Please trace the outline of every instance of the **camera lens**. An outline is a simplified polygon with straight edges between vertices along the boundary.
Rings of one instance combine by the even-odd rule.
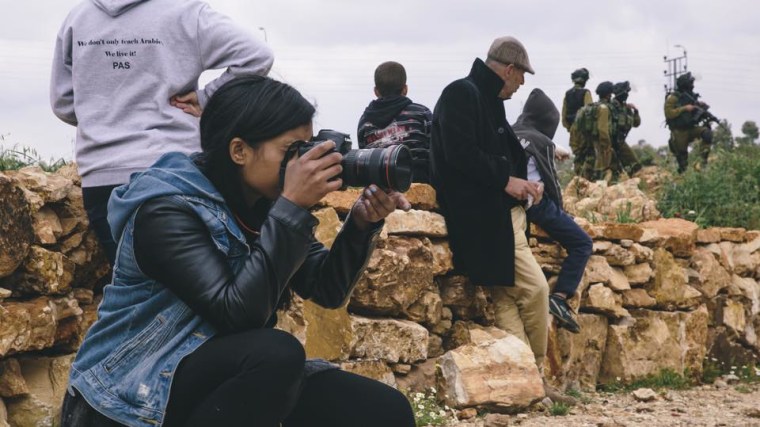
[[[404,192],[410,188],[412,177],[412,160],[408,147],[401,145],[397,145],[386,148],[351,150],[345,155],[342,162],[343,170],[342,176],[344,184],[348,186],[362,187],[374,184],[382,188]]]

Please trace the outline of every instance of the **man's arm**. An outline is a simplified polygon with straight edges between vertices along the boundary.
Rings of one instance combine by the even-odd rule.
[[[451,166],[480,184],[492,188],[505,189],[510,178],[511,172],[510,164],[506,157],[485,152],[479,146],[477,139],[477,127],[478,123],[476,110],[477,100],[476,95],[464,86],[454,84],[444,90],[437,108],[436,115],[437,122],[440,127],[440,143],[435,145],[442,149],[445,160]]]
[[[207,84],[204,88],[198,91],[198,101],[201,107],[205,107],[207,100],[220,86],[237,76],[244,74],[252,74],[267,75],[271,69],[274,59],[272,50],[264,43],[237,25],[228,17],[213,10],[206,5],[201,11],[198,17],[198,34],[200,58],[204,69],[213,69],[228,68],[221,76]]]
[[[591,93],[589,90],[585,90],[584,97],[584,106],[587,105],[591,104],[593,101]]]
[[[563,99],[562,109],[561,114],[561,119],[563,127],[567,129],[569,132],[570,126],[571,128],[572,123],[569,122],[566,117],[567,104],[566,95]]]
[[[689,112],[693,110],[694,106],[690,104],[683,106],[679,107],[677,106],[678,100],[678,96],[671,94],[666,99],[664,107],[664,112],[667,119],[671,120],[677,118],[681,114],[685,112]]]
[[[74,126],[78,124],[74,106],[74,95],[72,69],[72,38],[70,29],[64,24],[57,37],[52,66],[51,82],[50,87],[50,100],[52,109],[54,113],[58,118],[67,123]]]

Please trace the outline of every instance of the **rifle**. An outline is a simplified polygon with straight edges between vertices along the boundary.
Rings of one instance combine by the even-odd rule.
[[[714,115],[708,111],[709,106],[703,102],[698,101],[699,94],[695,93],[693,95],[686,92],[683,93],[692,101],[691,103],[695,106],[695,110],[692,113],[691,121],[696,125],[702,125],[710,128],[710,123],[714,123],[728,132],[730,132],[728,128]]]

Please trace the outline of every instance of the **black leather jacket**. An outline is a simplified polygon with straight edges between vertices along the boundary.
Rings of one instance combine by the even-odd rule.
[[[291,203],[279,204],[287,208],[270,215],[273,225],[265,235],[247,235],[252,251],[238,273],[233,273],[224,254],[217,249],[208,233],[208,228],[191,209],[165,196],[149,200],[139,208],[135,221],[134,239],[136,260],[144,274],[168,287],[191,308],[210,322],[222,333],[257,327],[275,326],[277,305],[288,287],[304,298],[328,308],[337,308],[347,301],[374,248],[374,238],[382,227],[382,220],[366,231],[357,230],[350,215],[330,251],[314,239],[313,230],[318,221],[309,212]],[[304,245],[309,246],[303,259]]]

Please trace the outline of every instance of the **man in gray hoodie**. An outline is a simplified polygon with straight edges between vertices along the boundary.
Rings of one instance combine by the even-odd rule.
[[[566,300],[574,295],[584,273],[586,264],[592,252],[593,242],[586,232],[563,210],[561,190],[555,167],[555,145],[552,139],[555,134],[559,121],[559,112],[549,97],[540,89],[534,89],[530,94],[513,128],[525,150],[528,161],[528,181],[541,182],[545,185],[544,196],[537,204],[529,207],[526,211],[528,221],[539,226],[554,240],[567,250],[568,255],[563,262],[557,283],[549,298],[549,311],[557,320],[558,325],[575,333],[580,332],[580,327],[574,318]]]
[[[82,181],[84,203],[91,224],[112,263],[116,247],[106,220],[108,199],[113,188],[127,182],[130,174],[144,170],[163,154],[172,151],[190,153],[200,150],[198,117],[207,100],[223,83],[241,74],[268,74],[273,62],[273,54],[268,47],[227,17],[214,11],[205,3],[195,0],[85,0],[71,10],[58,33],[53,61],[50,96],[53,111],[62,121],[77,127],[76,158]],[[198,88],[199,75],[208,69],[224,69],[225,73],[202,88]]]

